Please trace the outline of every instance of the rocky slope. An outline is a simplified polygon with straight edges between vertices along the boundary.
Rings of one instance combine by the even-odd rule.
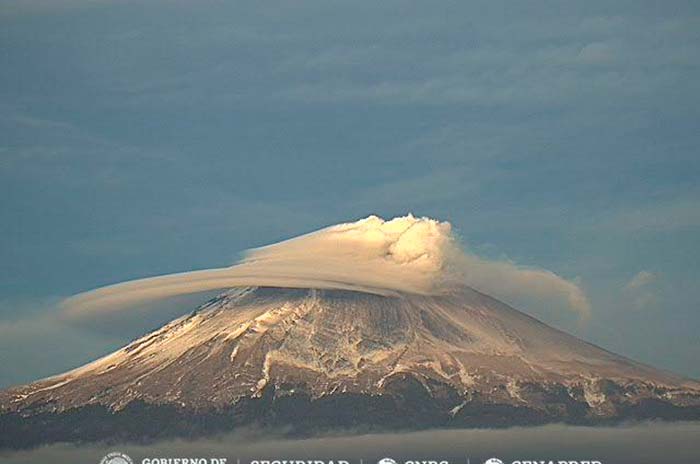
[[[397,297],[339,290],[247,288],[231,290],[204,304],[193,313],[172,322],[112,354],[70,372],[0,392],[0,446],[26,446],[53,441],[116,440],[145,440],[166,436],[195,436],[253,423],[265,426],[288,426],[301,433],[329,427],[416,428],[440,426],[492,426],[552,422],[595,423],[634,419],[700,419],[700,384],[626,359],[552,328],[488,296],[467,288],[453,295],[432,297],[403,294]]]

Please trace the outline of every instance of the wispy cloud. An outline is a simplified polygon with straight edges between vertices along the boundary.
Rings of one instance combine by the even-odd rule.
[[[389,295],[400,293],[433,294],[449,293],[466,285],[496,297],[502,297],[512,302],[527,298],[548,302],[574,311],[584,319],[590,316],[590,306],[587,298],[580,286],[547,270],[521,266],[511,262],[487,260],[462,249],[452,235],[450,224],[427,218],[416,218],[410,215],[386,221],[373,215],[353,223],[344,223],[251,251],[241,262],[230,267],[167,275],[132,281],[101,288],[75,296],[66,302],[67,315],[79,318],[126,308],[147,301],[155,301],[176,296],[241,286],[264,286],[349,289]]]
[[[632,308],[641,309],[648,308],[656,302],[656,294],[653,287],[654,282],[657,280],[657,275],[649,271],[643,270],[634,275],[623,287],[623,291],[627,297],[627,301],[631,301]]]
[[[625,286],[626,289],[631,290],[638,290],[649,285],[655,280],[656,276],[652,272],[648,271],[640,271],[639,273],[635,274]]]

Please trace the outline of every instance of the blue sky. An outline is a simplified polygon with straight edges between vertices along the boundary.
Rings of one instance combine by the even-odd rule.
[[[482,255],[548,269],[581,285],[592,304],[592,318],[583,325],[559,308],[513,301],[544,320],[621,354],[690,376],[700,377],[700,286],[700,9],[695,2],[470,2],[291,2],[8,0],[0,10],[0,385],[19,383],[61,371],[107,352],[164,321],[147,316],[100,326],[67,324],[52,318],[62,297],[102,285],[157,274],[228,265],[237,259],[239,251],[373,213],[387,218],[411,212],[450,221],[468,246]],[[195,302],[172,302],[171,316]]]

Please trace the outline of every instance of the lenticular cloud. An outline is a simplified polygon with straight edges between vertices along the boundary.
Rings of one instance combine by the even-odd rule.
[[[374,215],[356,222],[339,224],[268,246],[248,251],[244,259],[230,267],[197,271],[147,278],[104,287],[74,296],[65,302],[66,311],[71,317],[103,311],[125,309],[134,304],[181,295],[242,286],[349,289],[386,295],[413,293],[428,295],[448,293],[466,284],[497,297],[518,296],[523,293],[539,298],[556,299],[585,317],[589,310],[587,299],[578,286],[548,271],[520,267],[508,262],[488,261],[464,252],[453,238],[450,223],[427,218],[418,218],[410,215],[386,221]]]

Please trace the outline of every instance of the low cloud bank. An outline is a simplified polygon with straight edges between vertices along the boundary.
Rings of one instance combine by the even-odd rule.
[[[510,302],[523,298],[537,299],[554,306],[567,308],[574,311],[583,319],[589,316],[590,306],[584,293],[577,284],[546,270],[519,266],[510,262],[486,260],[464,250],[455,240],[450,223],[409,215],[388,220],[373,216],[355,222],[340,224],[261,248],[250,250],[242,261],[230,267],[189,272],[141,279],[104,287],[74,296],[64,303],[65,313],[71,317],[81,317],[128,308],[136,304],[182,295],[241,286],[264,286],[349,289],[394,296],[400,293],[443,294],[465,285]]]
[[[700,447],[696,446],[696,438],[700,433],[700,423],[678,423],[668,424],[649,423],[622,427],[578,427],[561,425],[493,430],[445,430],[403,433],[319,437],[308,439],[287,439],[277,436],[261,435],[245,431],[233,433],[215,438],[192,441],[177,440],[160,442],[146,446],[116,444],[110,445],[77,446],[61,444],[20,452],[0,452],[0,460],[7,464],[52,463],[56,464],[97,463],[109,452],[118,451],[128,454],[136,464],[145,458],[227,458],[228,463],[248,464],[251,460],[274,459],[347,459],[353,464],[365,463],[372,464],[385,457],[390,457],[399,462],[410,460],[449,460],[450,464],[483,463],[487,458],[497,457],[507,464],[517,460],[547,461],[570,460],[598,460],[605,464],[630,464],[683,463],[700,462]]]

